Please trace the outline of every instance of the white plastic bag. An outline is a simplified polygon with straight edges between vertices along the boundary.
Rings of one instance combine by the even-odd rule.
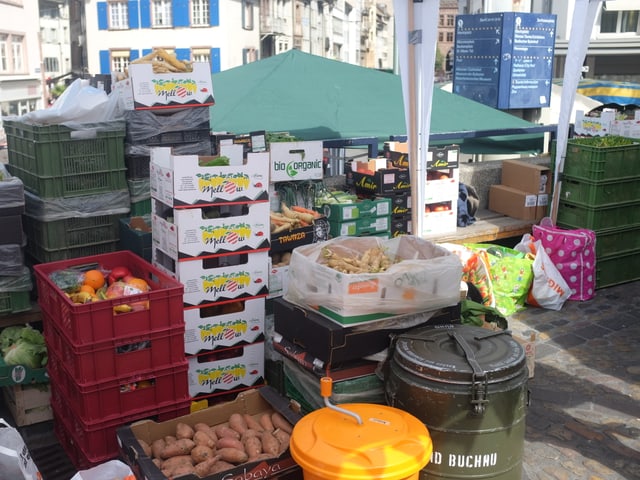
[[[111,460],[86,470],[78,471],[70,480],[135,480],[135,476],[129,466],[118,460]]]
[[[42,477],[32,459],[29,451],[19,432],[13,427],[8,424],[4,419],[0,418],[0,479],[25,480],[40,480]]]
[[[533,264],[534,279],[527,298],[526,303],[530,305],[555,310],[560,310],[571,294],[571,289],[558,270],[544,248],[541,241],[538,240],[533,243],[533,248],[535,256]]]

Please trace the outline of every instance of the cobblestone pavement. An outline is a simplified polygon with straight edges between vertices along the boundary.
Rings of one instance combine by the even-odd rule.
[[[534,376],[529,382],[530,397],[523,460],[523,480],[597,480],[640,479],[640,303],[640,281],[597,290],[594,299],[582,302],[568,301],[559,312],[531,307],[509,317],[509,327],[516,336],[528,337],[533,332],[536,336],[536,354]]]

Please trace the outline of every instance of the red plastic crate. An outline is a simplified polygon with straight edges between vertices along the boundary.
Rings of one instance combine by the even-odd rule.
[[[43,312],[44,333],[48,350],[54,354],[64,365],[65,369],[77,385],[85,385],[98,382],[102,382],[128,375],[132,375],[141,371],[158,370],[172,366],[185,360],[184,347],[184,325],[182,326],[118,340],[111,340],[82,347],[73,346],[58,329],[56,323],[45,317],[49,316]]]
[[[74,411],[58,393],[52,394],[51,405],[53,414],[54,432],[73,463],[79,470],[88,468],[104,462],[104,461],[118,457],[119,453],[116,430],[122,426],[148,418],[161,422],[189,414],[191,401],[176,403],[172,405],[157,409],[150,408],[140,415],[122,417],[105,422],[86,424],[80,421]]]
[[[175,366],[161,370],[149,370],[132,375],[111,379],[107,381],[83,386],[76,384],[60,359],[50,352],[47,369],[50,377],[52,396],[59,394],[72,408],[74,417],[85,423],[104,422],[126,416],[143,414],[150,409],[162,408],[177,402],[190,400],[188,389],[188,366],[186,361]]]
[[[183,325],[183,284],[163,273],[142,258],[129,251],[121,251],[92,256],[34,265],[39,306],[74,346],[78,347],[108,340],[118,340]],[[144,279],[150,286],[152,290],[145,293],[83,304],[74,304],[65,294],[49,277],[50,273],[69,268],[86,269],[97,266],[109,270],[119,266],[126,266],[134,276]],[[114,307],[123,304],[145,305],[145,308],[127,313],[114,313]]]

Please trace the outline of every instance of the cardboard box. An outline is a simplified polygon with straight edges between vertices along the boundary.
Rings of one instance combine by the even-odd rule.
[[[404,328],[399,322],[389,323],[382,321],[375,324],[375,328],[364,329],[353,326],[343,326],[327,318],[316,311],[298,306],[281,298],[273,299],[274,317],[274,329],[286,339],[296,345],[301,347],[314,357],[324,362],[326,366],[335,366],[381,352],[389,346],[391,334],[400,333],[428,322],[435,324],[442,323],[448,323],[459,320],[459,305],[444,308],[436,312],[423,313],[415,316],[397,317],[405,319]]]
[[[305,142],[274,142],[270,143],[270,181],[273,182],[307,180],[319,180],[323,178],[323,145],[321,141],[309,141]]]
[[[539,220],[538,216],[539,214],[537,206],[538,202],[538,196],[533,193],[529,193],[504,185],[491,185],[489,192],[489,209],[495,212],[503,214],[513,218],[534,221]]]
[[[352,203],[347,203],[325,204],[323,207],[324,214],[330,221],[337,222],[348,221],[366,217],[377,217],[391,215],[392,202],[390,198],[380,197],[376,198],[359,200]]]
[[[428,169],[457,169],[459,166],[459,145],[450,145],[443,147],[431,147],[428,149],[426,165]]]
[[[384,215],[386,216],[374,217],[369,217],[359,218],[351,221],[337,222],[329,221],[331,236],[335,237],[342,236],[357,236],[368,235],[382,232],[386,232],[390,230],[391,215]]]
[[[549,167],[518,160],[505,160],[502,164],[501,184],[526,192],[530,192],[536,194],[551,192],[552,173]]]
[[[288,265],[279,267],[271,266],[269,272],[269,293],[267,298],[271,299],[279,297],[285,294],[287,290],[289,277],[288,276],[289,267]]]
[[[129,465],[138,479],[155,480],[167,480],[143,451],[139,443],[140,439],[149,444],[168,435],[175,435],[177,423],[185,423],[193,427],[197,423],[205,423],[212,426],[226,424],[232,413],[248,414],[257,418],[264,413],[276,411],[280,413],[294,426],[302,416],[290,409],[290,402],[269,385],[242,392],[232,401],[222,403],[170,420],[162,422],[143,420],[119,427],[116,432],[121,458]],[[230,470],[207,476],[204,480],[249,479],[266,479],[277,478],[283,480],[287,478],[300,478],[301,472],[288,450],[276,458],[247,463]],[[200,480],[194,475],[180,477],[184,480]]]
[[[425,197],[425,203],[431,203],[449,201],[457,201],[459,194],[459,168],[449,168],[447,169],[432,169],[427,171],[427,177],[424,195]]]
[[[208,207],[174,209],[166,206],[157,200],[153,200],[154,213],[152,217],[153,241],[158,247],[172,257],[180,259],[202,257],[226,253],[266,249],[270,248],[269,235],[269,201],[241,204],[231,204]]]
[[[187,306],[200,306],[227,300],[240,299],[247,297],[266,296],[268,292],[268,267],[269,263],[267,251],[218,256],[210,258],[201,258],[182,261],[172,258],[153,244],[153,264],[160,270],[178,280],[184,285],[183,303]]]
[[[352,171],[353,184],[357,192],[368,194],[384,194],[402,192],[407,191],[411,189],[410,178],[410,173],[408,169],[392,168],[377,170],[373,175],[360,173],[356,171]]]
[[[411,194],[408,192],[400,192],[400,193],[384,195],[384,198],[389,198],[391,201],[391,215],[411,214],[412,206]]]
[[[427,238],[442,234],[455,233],[457,229],[457,195],[455,200],[443,201],[437,201],[432,203],[426,204],[422,229],[422,235]]]
[[[193,72],[153,73],[153,67],[150,63],[130,64],[128,68],[129,78],[112,84],[112,90],[118,92],[123,107],[127,110],[161,108],[172,107],[209,106],[215,103],[213,93],[211,70],[209,62],[193,62]]]
[[[265,297],[247,299],[197,308],[189,308],[184,310],[185,331],[184,336],[185,353],[189,355],[195,355],[204,351],[210,351],[263,341],[265,328]]]
[[[290,251],[300,246],[323,241],[328,240],[329,236],[329,221],[325,218],[319,218],[314,221],[313,225],[306,226],[289,231],[285,231],[271,236],[271,253]]]
[[[263,384],[264,380],[264,341],[235,347],[214,352],[210,354],[202,354],[188,358],[189,367],[188,372],[189,393],[193,398],[202,395],[218,395],[227,393],[235,390]]]
[[[249,153],[245,162],[242,157],[242,145],[221,145],[221,154],[229,157],[231,162],[230,166],[216,166],[204,167],[199,165],[200,161],[204,162],[214,158],[194,155],[173,155],[170,147],[155,147],[150,149],[150,188],[152,197],[171,207],[220,204],[231,202],[248,202],[268,200],[269,153]]]
[[[410,214],[406,214],[404,215],[393,215],[391,218],[391,222],[390,231],[391,237],[395,237],[401,235],[412,235],[412,218]]]

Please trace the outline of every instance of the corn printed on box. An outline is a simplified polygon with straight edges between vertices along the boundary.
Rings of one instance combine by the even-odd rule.
[[[233,202],[247,202],[268,200],[269,168],[269,152],[249,153],[245,161],[242,156],[242,145],[223,145],[219,157],[212,157],[192,155],[173,155],[170,147],[155,147],[150,149],[150,188],[152,197],[171,207],[203,205]],[[218,165],[220,157],[228,159],[229,165]]]
[[[197,308],[185,309],[184,313],[185,329],[185,354],[194,355],[207,350],[214,350],[231,347],[236,345],[252,343],[264,340],[265,298],[261,297],[241,300]]]

